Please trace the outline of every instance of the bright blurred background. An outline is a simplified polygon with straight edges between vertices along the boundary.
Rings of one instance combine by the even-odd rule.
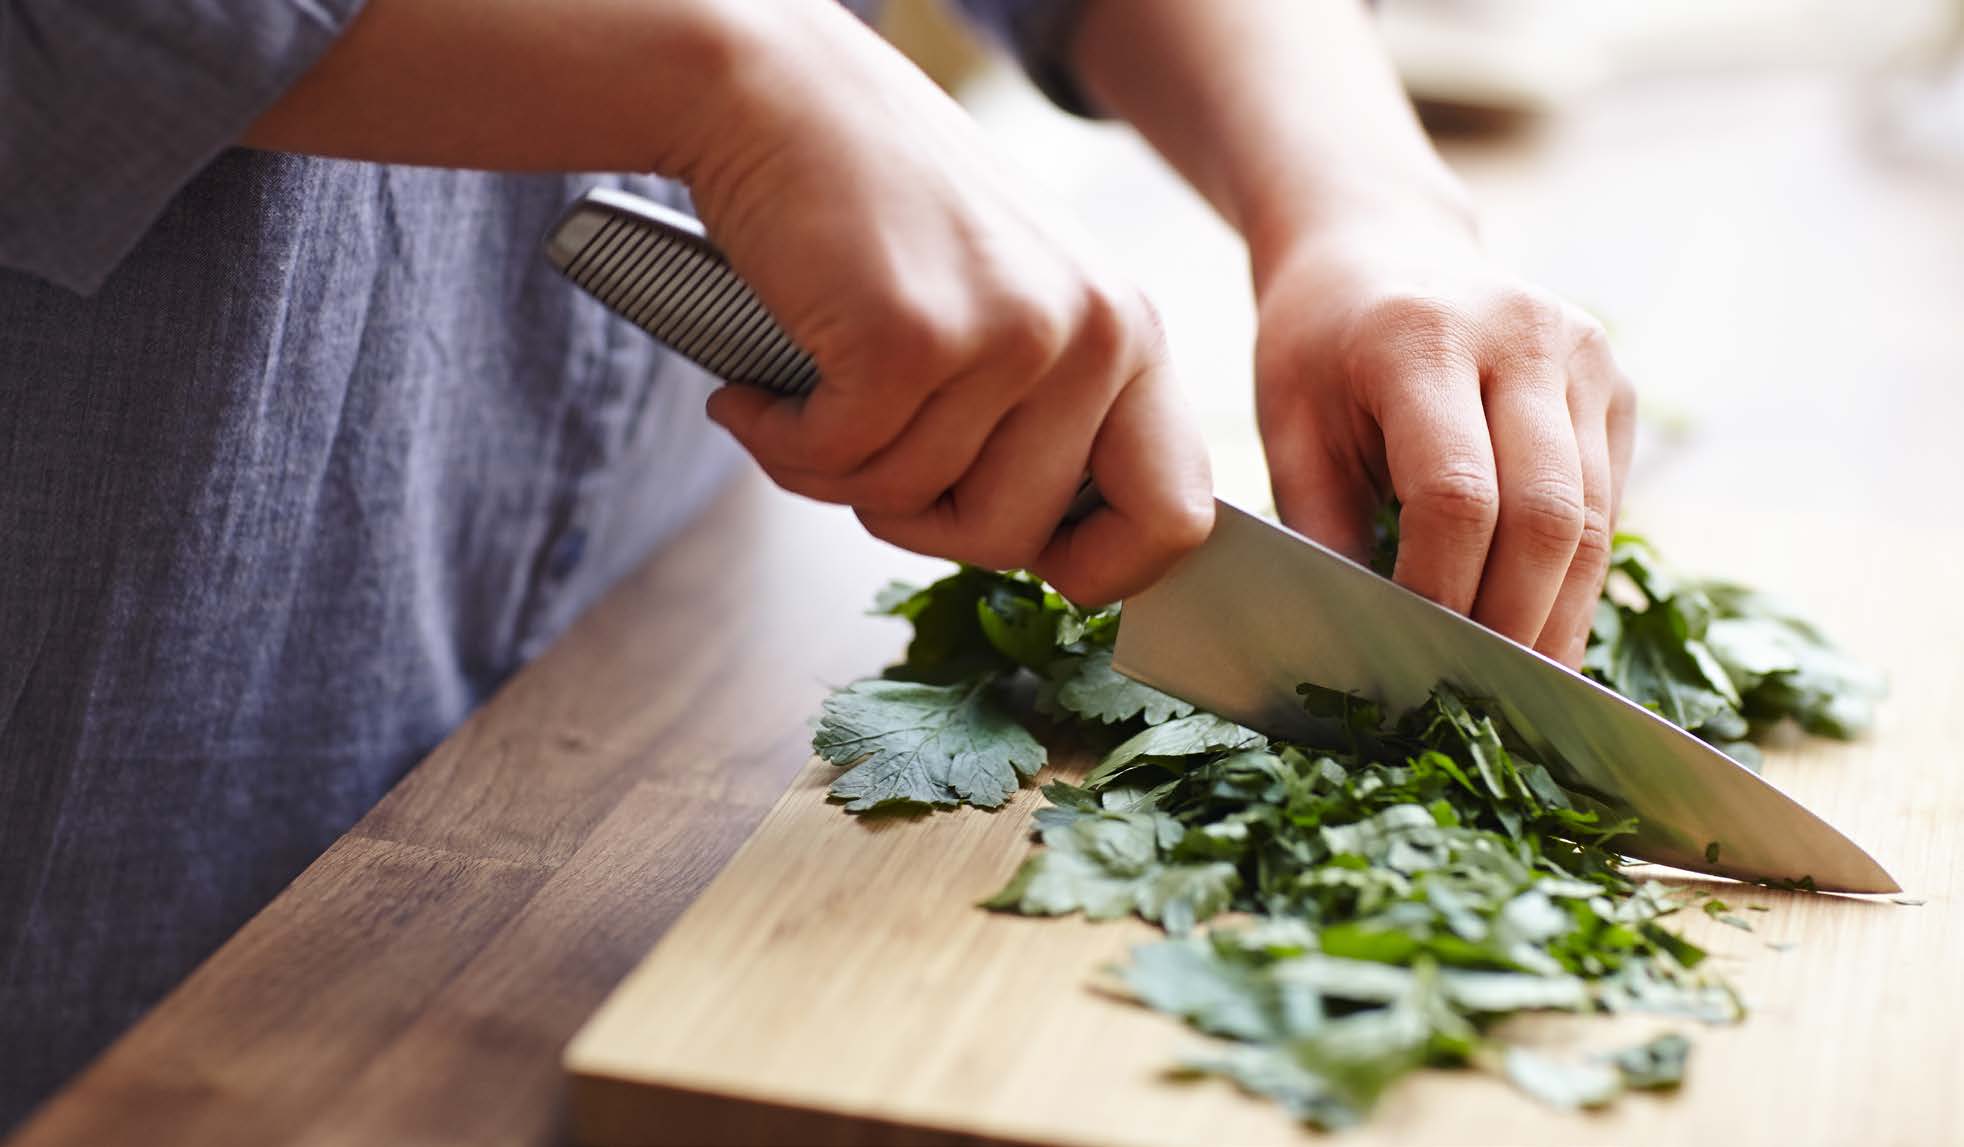
[[[1474,192],[1490,247],[1516,270],[1599,314],[1643,395],[1644,421],[1628,519],[1656,499],[1786,508],[1855,505],[1880,515],[1938,512],[1963,522],[1964,452],[1950,442],[1964,418],[1964,3],[1959,0],[1645,0],[1380,0],[1377,13],[1387,46],[1445,155]],[[1222,493],[1247,503],[1268,504],[1250,397],[1253,309],[1240,242],[1129,130],[1057,113],[1001,56],[977,44],[937,0],[891,0],[884,29],[969,106],[986,128],[1147,290],[1164,314],[1176,363],[1205,424]]]

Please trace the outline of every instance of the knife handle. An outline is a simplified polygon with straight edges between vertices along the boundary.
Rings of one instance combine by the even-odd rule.
[[[694,218],[638,196],[609,189],[594,189],[572,204],[545,241],[548,259],[574,284],[672,350],[726,382],[763,388],[786,398],[804,395],[821,381],[816,363],[787,334]],[[1074,523],[1104,503],[1090,475],[1085,476],[1062,521]]]

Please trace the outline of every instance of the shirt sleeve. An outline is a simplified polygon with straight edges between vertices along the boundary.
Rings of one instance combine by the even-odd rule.
[[[364,0],[0,0],[0,186],[0,266],[26,272],[85,295],[100,287],[183,186],[232,143],[316,61],[352,21]]]
[[[978,23],[991,31],[1012,50],[1029,77],[1054,104],[1075,114],[1091,117],[1100,114],[1079,85],[1071,56],[1071,46],[1082,16],[1083,0],[959,0],[966,11]]]

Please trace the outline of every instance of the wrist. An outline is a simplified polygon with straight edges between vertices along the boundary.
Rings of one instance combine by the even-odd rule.
[[[769,30],[748,5],[705,0],[681,0],[664,8],[667,17],[660,37],[661,53],[649,61],[645,87],[689,91],[687,110],[671,117],[676,127],[657,138],[648,168],[654,173],[693,185],[720,162],[731,140],[745,135],[745,126],[755,122],[752,74],[764,67]],[[633,116],[631,105],[649,97],[648,91],[636,91],[619,114]],[[642,106],[658,108],[671,105],[649,103]]]
[[[727,180],[795,132],[794,119],[808,115],[826,90],[808,73],[813,58],[838,62],[843,47],[836,42],[840,21],[850,26],[845,31],[861,30],[856,19],[830,4],[762,5],[721,0],[679,0],[674,17],[677,26],[666,42],[675,47],[692,96],[681,119],[689,123],[654,170],[687,183],[699,194]]]
[[[1251,268],[1258,296],[1264,292],[1279,270],[1318,251],[1332,258],[1366,249],[1392,250],[1422,246],[1441,255],[1480,251],[1478,220],[1469,193],[1443,163],[1434,162],[1413,172],[1351,181],[1348,187],[1313,178],[1276,178],[1242,200],[1246,206],[1238,215],[1239,227],[1249,249]]]
[[[834,4],[758,5],[720,0],[686,0],[695,12],[693,38],[702,45],[697,96],[687,118],[694,124],[687,147],[677,152],[663,173],[689,184],[700,206],[726,200],[756,170],[785,148],[832,137],[857,111],[852,98],[841,93],[869,68],[869,53],[885,46],[842,6]]]

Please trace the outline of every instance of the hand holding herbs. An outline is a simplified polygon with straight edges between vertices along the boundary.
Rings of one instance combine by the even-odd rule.
[[[1311,740],[1283,745],[1123,677],[1110,665],[1119,612],[1080,610],[1031,576],[965,568],[925,588],[890,586],[875,609],[914,624],[906,659],[881,677],[851,684],[827,699],[813,747],[845,771],[831,790],[848,811],[1003,804],[1046,763],[1046,749],[1029,728],[1037,714],[1106,752],[1081,784],[1049,783],[1035,820],[1043,844],[986,907],[1030,915],[1140,916],[1167,929],[1168,939],[1140,947],[1118,975],[1135,998],[1226,1042],[1183,1070],[1224,1076],[1321,1127],[1357,1121],[1391,1082],[1422,1066],[1475,1066],[1499,1073],[1533,1096],[1562,1107],[1599,1107],[1624,1089],[1671,1088],[1681,1077],[1689,1045],[1675,1033],[1597,1060],[1553,1060],[1493,1036],[1495,1021],[1523,1011],[1646,1012],[1716,1023],[1743,1015],[1732,989],[1700,965],[1705,954],[1661,922],[1681,905],[1625,873],[1614,841],[1635,826],[1561,784],[1561,762],[1540,760],[1476,702],[1442,686],[1412,713],[1385,715],[1367,700],[1305,684],[1298,690],[1319,731]],[[1849,736],[1866,726],[1880,685],[1806,623],[1749,590],[1674,576],[1639,539],[1619,537],[1583,664],[1588,674],[1737,756],[1753,737],[1785,718],[1822,735]],[[1196,926],[1231,912],[1235,922],[1196,934]]]

